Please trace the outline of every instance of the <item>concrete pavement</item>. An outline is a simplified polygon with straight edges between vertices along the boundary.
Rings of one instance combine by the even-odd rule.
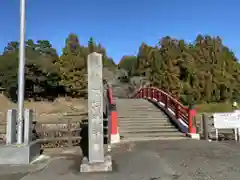
[[[52,153],[52,161],[44,168],[38,171],[33,171],[29,174],[22,172],[11,176],[13,177],[8,180],[17,180],[21,178],[23,180],[48,180],[52,179],[65,180],[65,179],[72,180],[134,180],[223,180],[238,180],[240,176],[240,144],[231,141],[225,142],[211,142],[192,140],[180,140],[172,141],[159,141],[137,142],[132,142],[123,144],[119,144],[112,148],[112,152],[114,168],[114,172],[108,173],[87,174],[79,173],[79,165],[80,154],[73,153],[62,155],[55,155]]]

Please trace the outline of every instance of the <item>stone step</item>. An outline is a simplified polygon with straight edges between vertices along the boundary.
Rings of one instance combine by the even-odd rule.
[[[124,107],[144,107],[157,108],[155,105],[150,103],[151,102],[141,103],[135,103],[127,102],[121,103],[117,102],[117,107],[119,104],[120,107],[124,105],[126,106]]]
[[[142,124],[146,124],[150,123],[149,124],[153,123],[155,124],[159,123],[157,124],[168,123],[172,123],[167,119],[157,119],[148,118],[144,119],[118,119],[118,123],[122,124],[121,123],[127,124],[128,123],[132,123],[139,124],[137,123]]]
[[[143,137],[177,137],[184,136],[184,133],[178,132],[159,132],[151,133],[142,132],[138,133],[120,133],[120,136],[124,138],[125,137],[140,137],[138,138]]]
[[[124,133],[131,134],[141,134],[139,135],[147,133],[149,134],[160,133],[179,133],[179,130],[175,128],[160,128],[156,129],[150,128],[134,129],[131,130],[119,128],[120,134],[126,134]]]
[[[156,124],[154,127],[154,124],[143,125],[135,124],[121,124],[119,125],[119,129],[124,130],[139,130],[144,129],[149,130],[154,129],[152,130],[156,129],[154,130],[165,129],[177,129],[176,127],[170,124],[166,124],[168,123],[164,124]]]
[[[148,105],[138,105],[126,104],[122,104],[118,105],[120,104],[115,105],[119,108],[124,109],[140,109],[144,108],[155,109],[159,109],[155,107],[156,106]]]
[[[122,102],[116,101],[118,106],[118,103],[120,105],[135,106],[142,106],[153,107],[157,107],[155,105],[147,101],[139,102],[135,101],[137,102],[128,102],[130,101]]]
[[[118,98],[117,103],[117,109],[119,122],[119,129],[120,135],[125,141],[131,140],[136,141],[134,140],[155,139],[179,139],[186,138],[183,133],[179,132],[179,131],[169,120],[168,116],[163,112],[148,101],[142,99],[128,100],[123,100],[125,99],[119,100]]]
[[[147,106],[154,105],[149,102],[145,100],[140,100],[130,101],[126,100],[128,101],[122,101],[116,100],[117,103],[122,105],[123,104],[129,103],[127,104],[130,105],[149,105]]]
[[[153,114],[151,113],[133,113],[127,112],[129,113],[118,113],[118,117],[129,117],[138,118],[145,117],[143,118],[148,117],[152,117],[156,118],[160,117],[158,118],[164,117],[168,118],[168,116],[164,114],[160,113]]]
[[[120,120],[124,120],[122,121],[127,120],[132,120],[134,121],[141,120],[139,121],[144,120],[149,120],[147,119],[152,120],[160,120],[158,121],[164,120],[168,120],[168,119],[167,117],[155,116],[146,116],[142,115],[141,117],[137,116],[123,116],[125,117],[121,116],[120,117],[118,116],[119,121]]]
[[[167,120],[165,121],[120,121],[118,122],[119,126],[132,126],[137,125],[142,126],[146,125],[144,126],[152,126],[156,125],[154,126],[160,125],[158,126],[172,125],[172,123]]]
[[[151,117],[147,116],[149,117],[145,117],[141,116],[143,117],[118,117],[118,120],[121,121],[132,121],[136,122],[139,121],[143,121],[147,122],[154,121],[158,122],[159,120],[159,122],[164,121],[169,121],[167,117]]]
[[[121,130],[121,128],[124,129],[136,129],[151,128],[155,129],[168,128],[174,128],[176,127],[169,122],[165,122],[167,123],[120,123],[119,126]]]
[[[139,116],[141,117],[143,115],[148,115],[148,116],[152,115],[157,116],[155,115],[159,116],[163,116],[167,117],[168,116],[164,113],[160,111],[158,112],[150,112],[142,110],[138,110],[140,111],[127,111],[123,112],[121,111],[117,111],[119,117],[120,116],[128,116],[130,115],[135,116]]]
[[[146,115],[141,114],[143,115],[136,115],[134,114],[130,115],[126,114],[123,116],[118,116],[119,119],[134,119],[132,120],[139,119],[168,119],[168,117],[164,116],[150,115],[152,114]]]
[[[121,143],[131,142],[134,141],[132,142],[143,141],[147,141],[162,140],[181,140],[186,139],[186,140],[190,138],[183,136],[176,136],[170,137],[160,136],[158,137],[125,137],[121,139]]]
[[[118,124],[121,126],[145,126],[143,125],[152,126],[159,126],[172,125],[172,123],[168,120],[164,120],[166,121],[118,121]]]
[[[132,102],[136,101],[137,102],[142,102],[140,101],[145,102],[148,100],[142,99],[129,99],[121,98],[117,98],[118,101],[121,102],[127,101]]]
[[[117,124],[122,125],[146,125],[150,126],[151,124],[151,126],[155,125],[159,125],[172,124],[172,123],[168,121],[170,120],[161,120],[163,121],[156,120],[158,121],[154,120],[138,121],[137,120],[135,121],[130,120],[126,121],[128,120],[122,121],[121,120],[117,122],[119,123]]]
[[[117,111],[137,111],[141,110],[150,111],[158,111],[158,112],[162,110],[150,107],[123,107],[125,108],[121,107],[117,107]],[[122,106],[124,106],[123,104]]]
[[[123,111],[125,112],[121,111],[117,111],[119,117],[120,116],[127,116],[131,115],[136,116],[148,115],[152,115],[157,116],[155,115],[160,116],[167,116],[167,115],[160,111],[161,112],[152,112],[141,110],[137,110],[139,111]]]
[[[126,113],[118,113],[118,117],[137,117],[135,118],[142,117],[156,117],[154,118],[163,117],[167,117],[168,119],[167,115],[159,113],[146,113],[148,112],[144,113],[143,112],[135,113],[128,112]]]
[[[131,113],[133,112],[128,112],[122,113],[116,112],[118,113],[118,117],[130,117],[128,116],[139,117],[146,116],[150,117],[151,115],[154,116],[160,117],[163,116],[167,117],[167,115],[160,113],[151,113],[140,111],[138,113],[136,112],[135,112]]]
[[[131,110],[125,111],[117,111],[119,115],[120,113],[122,115],[126,114],[130,114],[139,115],[137,114],[146,115],[165,115],[163,112],[159,111],[145,111],[143,108],[142,110],[132,111]]]
[[[156,105],[152,104],[149,102],[142,104],[143,103],[138,104],[128,103],[130,102],[127,102],[123,103],[117,103],[116,105],[120,107],[124,107],[122,106],[126,107],[131,108],[145,108],[145,107],[149,108],[153,108],[158,109],[158,107]]]
[[[138,112],[144,110],[144,111],[152,113],[153,112],[161,112],[161,110],[159,109],[146,109],[148,108],[140,109],[136,109],[138,108],[134,109],[130,108],[131,109],[127,109],[123,108],[125,109],[117,109],[117,112],[122,112],[120,113],[129,112]]]
[[[134,106],[148,106],[155,107],[155,105],[147,101],[137,102],[139,101],[131,102],[128,101],[124,102],[120,102],[117,100],[116,99],[117,104],[122,105],[126,105],[131,106],[129,105]]]
[[[121,134],[126,134],[124,133],[131,134],[136,134],[147,133],[151,134],[152,133],[159,133],[164,132],[162,133],[169,132],[180,132],[175,128],[160,128],[156,129],[143,127],[144,128],[139,129],[141,128],[136,129],[132,128],[133,129],[119,128],[120,135]]]
[[[153,107],[153,104],[148,101],[144,100],[137,100],[131,101],[127,100],[123,101],[119,101],[118,98],[116,101],[117,103],[122,105],[123,104],[129,103],[127,104],[130,105],[146,105],[151,106],[152,105]]]
[[[135,115],[142,114],[146,115],[144,114],[153,115],[157,115],[155,114],[160,115],[165,115],[166,117],[166,114],[164,112],[160,111],[153,111],[155,112],[151,111],[153,112],[147,111],[146,111],[143,109],[136,111],[127,110],[129,111],[120,111],[122,110],[116,112],[121,115],[128,114],[134,114]]]
[[[117,110],[137,110],[141,109],[148,110],[156,110],[157,112],[157,110],[160,111],[161,111],[159,108],[146,106],[142,107],[137,107],[125,105],[122,105],[122,107],[120,106],[118,107],[117,105]],[[124,106],[126,107],[123,107]]]

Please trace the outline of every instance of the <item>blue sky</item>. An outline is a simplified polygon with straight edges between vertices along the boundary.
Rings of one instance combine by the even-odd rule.
[[[177,38],[181,38],[187,41],[192,41],[199,33],[203,34],[218,35],[223,38],[224,43],[228,46],[240,57],[240,16],[239,12],[240,0],[197,0],[123,0],[119,1],[115,0],[92,0],[88,1],[72,0],[27,0],[27,29],[26,35],[28,39],[45,39],[50,40],[53,45],[60,53],[66,38],[69,33],[76,33],[79,37],[81,44],[85,45],[91,36],[105,47],[109,56],[113,57],[117,63],[123,55],[133,55],[137,53],[139,45],[143,42],[153,45],[157,43],[160,38],[167,35]],[[19,39],[19,0],[1,0],[0,13],[1,22],[0,33],[0,49],[2,50],[7,43]]]

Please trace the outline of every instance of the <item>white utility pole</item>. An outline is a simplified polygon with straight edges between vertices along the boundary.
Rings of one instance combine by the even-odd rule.
[[[18,111],[17,122],[18,126],[17,130],[17,144],[22,144],[23,142],[23,135],[24,111],[24,103],[25,85],[25,76],[24,78],[25,70],[25,30],[26,12],[25,8],[26,4],[25,0],[20,0],[20,38],[19,57],[19,65],[18,84]]]

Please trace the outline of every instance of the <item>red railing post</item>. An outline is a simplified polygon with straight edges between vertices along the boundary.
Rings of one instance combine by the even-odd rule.
[[[180,107],[178,103],[176,103],[175,108],[175,114],[177,121],[179,118],[179,112],[180,114],[179,110],[180,112]]]
[[[109,129],[110,137],[110,142],[111,144],[120,142],[120,136],[118,130],[118,116],[117,112],[116,105],[113,101],[112,90],[110,86],[108,86],[108,91],[107,89],[109,99],[110,109],[110,116],[109,123],[110,131]]]
[[[168,108],[168,97],[169,96],[165,95],[165,108]]]
[[[196,127],[195,126],[194,119],[196,115],[196,109],[193,108],[193,106],[189,106],[188,113],[188,129],[189,127],[188,132],[192,134],[196,134]]]
[[[108,85],[107,93],[110,105],[111,104],[113,103],[112,94],[112,90],[110,86]]]
[[[160,91],[158,91],[158,101],[161,102],[162,102],[162,98],[161,100],[162,95]]]
[[[143,98],[143,90],[141,88],[140,93],[140,98]]]
[[[135,96],[135,98],[139,98],[140,94],[138,90]]]
[[[158,90],[157,94],[157,98],[158,102],[160,101],[161,103],[161,94]]]
[[[152,99],[155,99],[155,92],[153,88],[152,91]]]

